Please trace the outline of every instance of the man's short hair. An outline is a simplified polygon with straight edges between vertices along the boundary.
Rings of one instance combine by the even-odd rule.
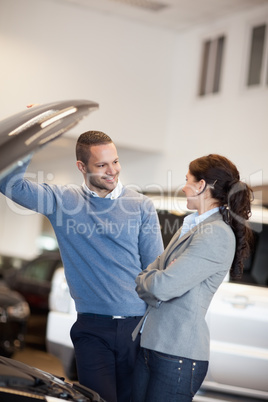
[[[104,133],[100,131],[87,131],[79,136],[76,146],[76,158],[86,164],[88,163],[88,160],[90,156],[90,148],[91,146],[107,144],[112,143],[112,139],[107,135]]]

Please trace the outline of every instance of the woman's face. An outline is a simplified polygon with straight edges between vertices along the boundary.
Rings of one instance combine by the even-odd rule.
[[[194,210],[198,209],[199,205],[199,200],[200,202],[198,195],[202,190],[202,180],[200,181],[196,181],[195,177],[189,171],[186,175],[186,183],[182,190],[185,194],[187,198],[187,208],[193,210]]]

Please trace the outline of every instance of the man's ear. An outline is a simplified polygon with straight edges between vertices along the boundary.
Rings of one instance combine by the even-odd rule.
[[[85,165],[82,161],[78,160],[76,163],[76,164],[78,168],[80,172],[81,170],[81,173],[85,174],[86,172]]]

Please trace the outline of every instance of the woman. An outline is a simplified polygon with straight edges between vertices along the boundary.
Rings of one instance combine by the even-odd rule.
[[[245,222],[249,218],[251,210],[252,191],[245,183],[241,182],[238,170],[232,162],[220,155],[211,154],[194,160],[190,164],[183,190],[187,198],[187,208],[198,211],[185,218],[181,229],[175,234],[164,252],[136,278],[136,290],[139,295],[149,306],[145,315],[133,334],[133,338],[140,330],[141,334],[141,350],[135,368],[132,398],[132,402],[190,402],[200,387],[207,373],[209,356],[209,333],[205,319],[206,313],[212,298],[230,268],[231,277],[241,277],[243,270],[243,261],[250,251],[251,232]]]

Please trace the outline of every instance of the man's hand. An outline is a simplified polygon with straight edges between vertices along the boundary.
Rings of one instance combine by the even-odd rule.
[[[40,104],[31,103],[33,104],[29,104],[28,103],[27,108],[30,108],[34,106],[38,106]]]

